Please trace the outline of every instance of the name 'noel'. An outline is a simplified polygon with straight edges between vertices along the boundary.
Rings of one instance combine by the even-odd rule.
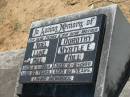
[[[69,22],[62,23],[48,26],[40,27],[41,28],[36,28],[33,30],[32,37],[36,37],[50,34],[54,34],[60,32],[74,30],[84,28],[91,27],[95,26],[97,17],[95,16],[93,17],[87,18],[73,21]]]

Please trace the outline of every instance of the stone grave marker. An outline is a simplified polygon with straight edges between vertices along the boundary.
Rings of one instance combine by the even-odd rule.
[[[32,23],[24,59],[23,64],[21,67],[19,82],[17,94],[21,97],[84,97],[118,97],[129,76],[130,62],[130,57],[129,59],[130,51],[130,26],[125,19],[117,5],[113,5],[107,7],[95,9],[87,12],[82,12],[69,15],[48,20],[43,20],[37,21]]]

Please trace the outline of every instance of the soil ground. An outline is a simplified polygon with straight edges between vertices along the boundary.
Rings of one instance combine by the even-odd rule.
[[[83,10],[90,10],[94,8],[95,8],[112,4],[118,4],[123,12],[124,12],[124,14],[130,22],[130,0],[0,0],[0,52],[4,51],[17,49],[24,48],[26,47],[28,36],[28,31],[32,21],[38,20],[41,19],[45,19],[53,17],[58,16],[64,15],[76,12]]]

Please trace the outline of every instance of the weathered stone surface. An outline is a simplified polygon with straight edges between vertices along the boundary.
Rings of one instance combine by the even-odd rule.
[[[15,89],[16,82],[18,69],[15,67],[12,69],[0,69],[0,97],[13,97]]]
[[[6,52],[0,52],[0,69],[12,69],[20,64],[20,62],[24,61],[23,60],[24,52],[26,50],[22,49],[20,50],[18,50]]]
[[[123,90],[121,94],[120,93],[120,97],[130,97],[130,81],[128,81]]]
[[[15,88],[18,75],[19,67],[23,60],[24,55],[24,51],[26,50],[17,50],[15,51],[5,52],[1,52],[0,55],[0,97],[14,97]]]

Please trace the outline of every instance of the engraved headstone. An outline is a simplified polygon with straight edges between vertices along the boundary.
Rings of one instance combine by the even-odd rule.
[[[60,22],[33,28],[30,30],[30,34],[26,51],[25,56],[24,62],[22,68],[21,75],[20,79],[21,83],[30,83],[28,82],[37,83],[51,83],[49,82],[56,83],[79,83],[83,82],[86,83],[90,83],[93,81],[94,77],[95,71],[97,71],[97,67],[99,60],[99,56],[101,52],[101,48],[104,34],[105,24],[105,15],[100,15],[80,17],[76,19],[74,19],[70,21],[67,20],[63,22]]]
[[[130,27],[129,23],[128,23],[120,10],[115,4],[111,6],[105,7],[92,10],[69,15],[61,17],[54,18],[49,20],[42,20],[33,22],[30,29],[30,33],[25,54],[23,65],[21,67],[19,83],[17,87],[17,94],[21,97],[118,97],[128,78],[130,74],[130,31]]]

